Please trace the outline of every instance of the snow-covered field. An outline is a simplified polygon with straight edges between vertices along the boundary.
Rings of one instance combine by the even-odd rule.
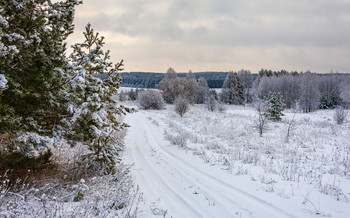
[[[350,122],[339,125],[334,124],[332,110],[314,112],[306,114],[287,111],[283,121],[278,123],[270,122],[262,137],[259,137],[258,130],[254,128],[256,113],[252,107],[228,106],[225,112],[210,112],[202,105],[194,105],[184,117],[180,118],[173,110],[172,106],[168,105],[167,109],[159,111],[140,111],[126,116],[126,122],[131,125],[125,139],[125,162],[133,164],[132,173],[135,182],[143,193],[143,199],[139,206],[139,217],[163,216],[168,217],[325,217],[350,217],[350,151]],[[288,126],[292,126],[290,138],[286,140]]]

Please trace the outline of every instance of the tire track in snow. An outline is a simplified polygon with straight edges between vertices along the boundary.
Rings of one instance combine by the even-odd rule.
[[[219,214],[227,213],[226,216],[233,216],[234,211],[243,211],[245,216],[256,217],[294,217],[290,214],[281,210],[268,202],[244,191],[230,184],[211,175],[199,168],[192,165],[181,157],[170,151],[169,142],[165,141],[163,134],[160,129],[151,123],[141,111],[139,113],[127,116],[127,119],[132,126],[129,130],[126,140],[126,144],[127,150],[132,154],[132,158],[136,166],[146,170],[148,175],[141,175],[146,184],[147,192],[155,193],[154,186],[159,187],[159,190],[166,191],[168,196],[175,205],[168,205],[179,211],[188,210],[185,214],[188,217],[208,215],[212,211],[203,211],[203,205],[200,204],[199,199],[184,193],[184,189],[180,187],[171,187],[163,177],[168,175],[161,175],[159,172],[161,168],[151,161],[155,157],[148,156],[152,149],[156,151],[160,150],[159,157],[164,168],[171,169],[177,173],[186,184],[192,184],[199,187],[202,194],[215,202],[215,206],[222,207],[219,209],[225,209]],[[153,186],[149,185],[150,176],[157,177],[153,182]],[[196,178],[198,182],[194,182],[192,178]],[[184,197],[192,199],[191,201],[185,199]],[[137,151],[131,150],[135,147]],[[183,197],[177,193],[182,193]],[[142,130],[142,135],[139,134]],[[209,167],[207,164],[205,167]]]
[[[203,182],[202,184],[206,184],[210,191],[214,186],[220,186],[219,190],[225,190],[225,194],[221,196],[235,204],[242,210],[249,213],[251,211],[246,209],[250,207],[249,203],[254,203],[258,206],[260,210],[266,211],[267,207],[272,209],[268,211],[272,214],[277,217],[294,217],[293,215],[286,212],[280,209],[268,202],[244,191],[213,176],[204,171],[200,168],[196,168],[191,164],[185,161],[184,158],[178,156],[166,149],[171,147],[159,146],[163,144],[159,138],[154,138],[154,135],[150,134],[149,137],[152,137],[155,145],[159,145],[157,147],[167,155],[167,159],[169,162],[172,158],[175,162],[174,164],[179,164],[183,167],[177,167],[183,170],[190,170],[192,175],[203,180],[208,182],[207,183]],[[238,202],[231,199],[226,196],[226,193],[230,193],[234,196],[239,196],[241,200],[243,199],[248,203],[244,206],[240,206],[242,202],[238,203]],[[254,213],[250,216],[254,217]],[[207,164],[205,167],[209,167]],[[208,185],[208,183],[211,184],[213,185]]]
[[[176,211],[180,211],[184,216],[199,217],[202,215],[194,208],[193,208],[188,200],[179,195],[177,191],[174,188],[170,187],[159,172],[159,168],[150,160],[149,151],[145,145],[148,145],[147,141],[145,137],[138,134],[142,129],[147,128],[146,126],[141,126],[145,128],[141,128],[139,125],[138,131],[129,130],[131,134],[126,136],[126,141],[128,141],[128,145],[130,149],[129,152],[137,170],[143,172],[137,173],[138,181],[142,181],[142,186],[139,187],[147,190],[147,192],[157,198],[167,197],[166,202],[171,203],[171,209]],[[158,192],[163,190],[167,190],[167,192],[161,194]],[[169,208],[161,208],[166,210]]]
[[[213,204],[214,202],[216,207],[222,207],[220,209],[221,213],[223,208],[226,212],[226,215],[229,215],[231,218],[236,213],[247,216],[253,217],[251,211],[245,207],[240,207],[238,202],[231,198],[227,197],[227,192],[223,193],[214,189],[217,185],[217,184],[207,180],[207,178],[197,174],[197,173],[192,170],[188,171],[188,166],[183,167],[179,167],[179,164],[182,165],[179,161],[183,161],[180,159],[173,160],[173,158],[168,156],[168,152],[161,148],[160,144],[164,144],[163,138],[156,138],[153,134],[149,134],[144,137],[151,143],[149,144],[155,145],[158,149],[163,151],[163,153],[158,153],[164,156],[164,152],[166,157],[167,158],[162,158],[163,164],[167,164],[171,168],[180,176],[182,180],[187,180],[185,181],[193,186],[198,186],[200,192],[203,196],[207,198],[206,200],[210,202],[211,199]],[[196,177],[197,183],[191,181]],[[214,213],[212,217],[216,217],[219,215]],[[200,199],[194,199],[194,201],[198,201]],[[170,143],[165,141],[166,145]],[[147,127],[152,128],[154,131],[154,127]],[[230,204],[226,203],[230,201]],[[193,204],[194,202],[190,202]],[[154,146],[151,147],[154,148]]]

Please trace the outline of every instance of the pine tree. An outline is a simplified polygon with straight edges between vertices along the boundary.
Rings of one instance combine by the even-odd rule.
[[[30,157],[37,153],[48,152],[47,145],[54,142],[54,137],[64,124],[63,120],[71,115],[67,109],[67,93],[64,87],[70,80],[68,73],[70,69],[65,53],[66,49],[65,39],[73,32],[74,7],[82,2],[75,0],[69,0],[53,3],[49,0],[26,0],[20,1],[10,0],[0,2],[0,71],[1,83],[5,85],[0,96],[0,135],[6,133],[11,135],[11,142],[8,151],[13,152],[18,151]]]
[[[281,116],[283,116],[285,115],[281,112],[285,109],[285,105],[284,100],[282,96],[279,92],[270,92],[268,96],[264,98],[265,111],[264,112],[266,117],[270,120],[276,121],[280,121],[281,120]]]
[[[232,72],[229,72],[224,82],[222,87],[221,98],[222,101],[228,104],[233,104],[240,105],[244,104],[244,89],[237,75],[237,73],[235,73],[231,71]]]
[[[135,101],[137,99],[137,95],[136,91],[133,90],[135,89],[131,89],[128,94],[129,99],[133,101]]]
[[[118,122],[117,117],[131,110],[122,106],[117,106],[113,96],[119,88],[121,81],[119,73],[122,69],[123,61],[113,66],[113,63],[109,61],[110,58],[109,51],[105,52],[102,49],[104,42],[104,37],[100,37],[99,33],[95,33],[90,24],[88,24],[84,33],[85,41],[74,45],[71,60],[74,64],[74,70],[79,73],[72,82],[72,91],[79,94],[71,108],[75,108],[73,117],[71,121],[71,131],[68,135],[71,143],[80,142],[88,146],[91,151],[84,159],[87,164],[105,169],[109,172],[113,170],[115,164],[119,161],[118,154],[122,147],[115,133],[128,125]],[[99,76],[107,72],[108,76],[104,77]]]

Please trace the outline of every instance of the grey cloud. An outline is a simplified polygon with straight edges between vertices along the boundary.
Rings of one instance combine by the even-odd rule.
[[[147,39],[152,47],[156,47],[161,41],[168,45],[179,43],[183,48],[190,47],[195,51],[195,47],[213,47],[217,46],[228,48],[242,47],[253,48],[284,46],[300,49],[304,47],[329,48],[336,53],[336,48],[350,49],[350,2],[346,0],[251,0],[140,0],[106,0],[102,1],[86,0],[84,10],[77,11],[77,24],[82,25],[90,21],[98,31],[110,31],[120,34]],[[338,54],[345,55],[344,50]]]

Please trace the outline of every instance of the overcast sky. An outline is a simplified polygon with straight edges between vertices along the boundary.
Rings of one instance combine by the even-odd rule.
[[[90,22],[94,29],[106,37],[106,49],[110,49],[113,62],[124,59],[126,71],[165,72],[169,67],[173,67],[177,72],[200,71],[236,71],[244,68],[256,73],[262,68],[277,70],[281,69],[303,71],[309,70],[322,73],[333,71],[346,72],[350,73],[350,0],[345,0],[85,0],[83,5],[77,6],[75,19],[76,31],[70,38],[69,42],[81,42],[83,38],[82,32],[86,24]]]

